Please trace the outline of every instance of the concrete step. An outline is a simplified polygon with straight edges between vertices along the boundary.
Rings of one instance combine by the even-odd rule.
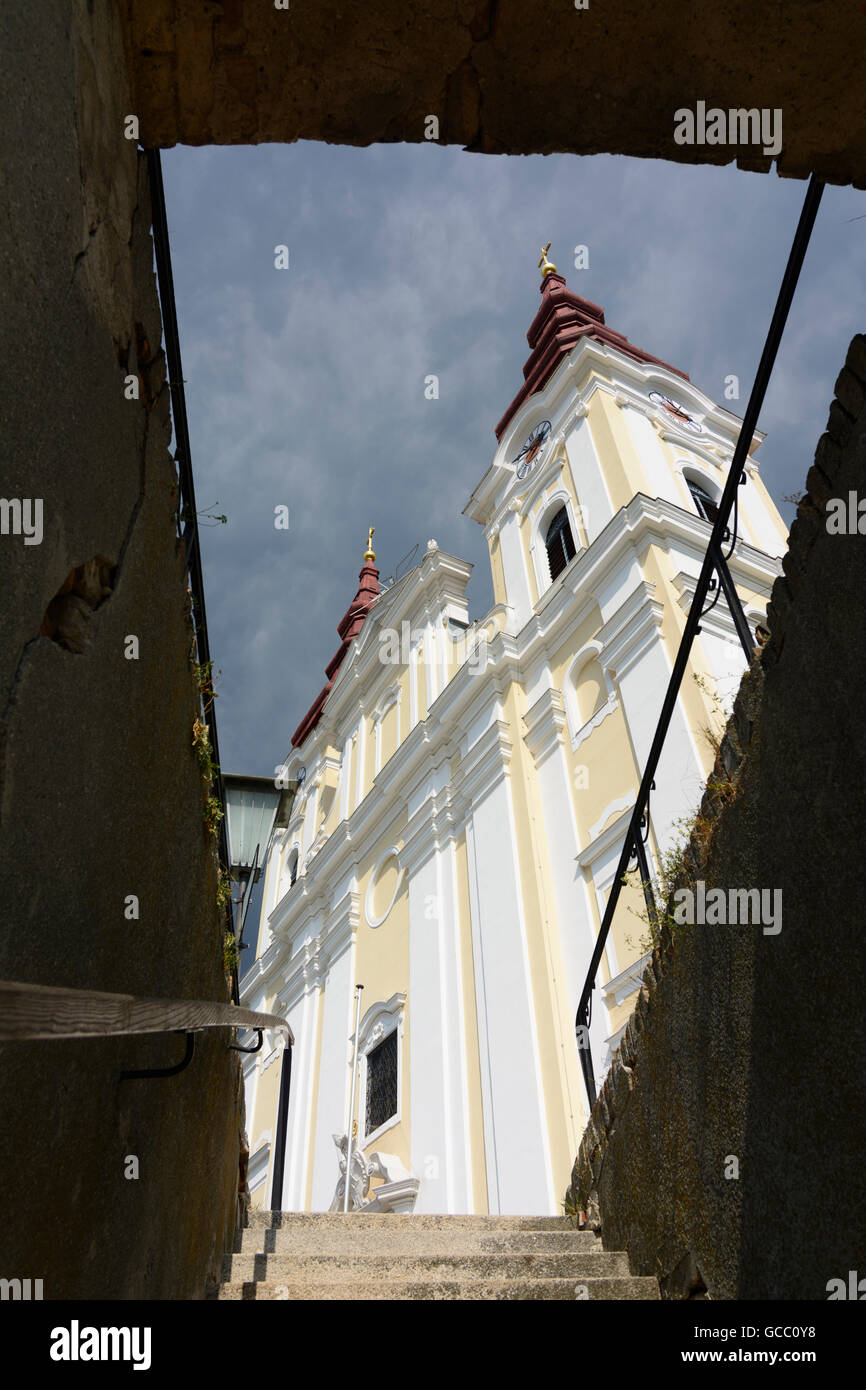
[[[532,1230],[543,1231],[577,1231],[569,1218],[561,1216],[517,1215],[472,1215],[375,1213],[353,1212],[347,1213],[310,1213],[251,1211],[248,1216],[248,1230],[277,1229],[298,1229],[308,1226],[323,1229],[377,1229],[386,1225],[398,1229],[513,1231]]]
[[[232,1253],[224,1257],[221,1285],[209,1288],[206,1298],[225,1301],[345,1301],[654,1300],[660,1297],[656,1279],[630,1276],[627,1255],[605,1250],[593,1233],[579,1231],[569,1218],[545,1216],[473,1216],[357,1213],[288,1213],[251,1212],[247,1228],[235,1234]]]
[[[654,1277],[630,1277],[624,1278],[588,1278],[578,1281],[567,1278],[547,1278],[484,1280],[399,1281],[354,1283],[349,1281],[328,1283],[230,1282],[209,1290],[207,1297],[214,1300],[343,1301],[420,1301],[583,1300],[660,1300],[658,1284]]]
[[[377,1226],[356,1227],[345,1224],[341,1227],[306,1225],[259,1229],[249,1228],[235,1233],[233,1253],[246,1255],[277,1254],[342,1255],[346,1257],[369,1254],[395,1255],[476,1254],[527,1254],[538,1253],[587,1254],[602,1250],[601,1242],[593,1233],[574,1230],[521,1230],[509,1227],[503,1232],[484,1227],[453,1228],[395,1226],[389,1217],[381,1217]]]
[[[389,1282],[492,1281],[529,1278],[579,1280],[591,1277],[619,1278],[629,1276],[628,1260],[624,1254],[605,1252],[579,1254],[426,1254],[324,1255],[238,1254],[226,1256],[223,1261],[222,1278],[225,1283],[240,1283],[260,1280],[268,1283],[319,1284]]]

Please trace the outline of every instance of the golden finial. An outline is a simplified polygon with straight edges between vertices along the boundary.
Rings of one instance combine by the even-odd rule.
[[[369,562],[370,563],[374,562],[376,558],[375,553],[372,548],[372,538],[374,533],[375,527],[371,526],[369,529],[367,548],[363,558],[365,563]]]
[[[557,273],[557,268],[552,262],[548,260],[548,253],[552,242],[548,242],[542,250],[541,258],[538,263],[538,267],[542,269],[542,277],[545,278],[549,275]]]

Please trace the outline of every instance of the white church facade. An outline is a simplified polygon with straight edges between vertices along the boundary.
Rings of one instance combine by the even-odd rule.
[[[297,730],[282,775],[292,781],[305,769],[287,825],[273,834],[267,856],[257,959],[243,980],[243,1003],[288,1017],[295,1039],[284,1146],[278,1160],[281,1043],[245,1058],[252,1203],[289,1211],[328,1210],[335,1198],[357,1049],[356,1146],[365,1161],[378,1153],[367,1201],[383,1186],[396,1208],[435,1213],[558,1213],[589,1112],[574,1031],[575,1012],[741,422],[676,371],[606,326],[602,309],[574,294],[546,257],[523,386],[497,428],[498,448],[464,510],[485,530],[496,602],[486,617],[470,622],[466,591],[472,567],[429,541],[419,565],[381,590],[371,538],[324,688]],[[714,757],[707,733],[735,693],[745,661],[729,611],[721,599],[702,622],[656,776],[648,848],[652,865],[696,806]],[[761,622],[786,544],[786,529],[759,476],[754,438],[738,500],[738,540],[729,566],[751,627]],[[592,1055],[599,1084],[635,1001],[642,966],[639,892],[624,891],[598,977],[591,1029]],[[356,983],[364,984],[358,1039],[354,1039]]]

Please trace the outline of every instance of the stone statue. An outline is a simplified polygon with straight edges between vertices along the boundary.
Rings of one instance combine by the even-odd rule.
[[[353,1146],[349,1174],[349,1211],[412,1211],[420,1184],[395,1155],[374,1151],[367,1160],[360,1150]],[[347,1135],[332,1134],[332,1138],[340,1153],[340,1178],[329,1210],[335,1212],[344,1210]],[[369,1197],[371,1178],[380,1177],[384,1183]]]
[[[363,1207],[370,1184],[370,1174],[367,1163],[362,1153],[354,1146],[351,1155],[349,1178],[349,1210],[357,1210]],[[344,1210],[344,1203],[347,1161],[346,1163],[347,1135],[332,1134],[332,1138],[340,1153],[340,1176],[330,1210],[339,1211]]]

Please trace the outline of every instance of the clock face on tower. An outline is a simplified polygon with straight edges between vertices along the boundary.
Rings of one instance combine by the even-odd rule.
[[[648,398],[655,403],[662,406],[674,421],[682,427],[694,433],[699,434],[703,432],[702,426],[681,407],[663,393],[656,391],[651,391]]]
[[[543,420],[536,425],[526,440],[520,452],[511,463],[516,467],[517,477],[522,480],[527,477],[534,465],[542,456],[549,436],[551,432],[551,424],[549,420]]]

